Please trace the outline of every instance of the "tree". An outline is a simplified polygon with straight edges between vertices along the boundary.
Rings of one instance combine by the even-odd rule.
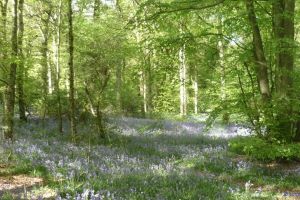
[[[15,95],[16,69],[17,71],[18,41],[18,0],[14,0],[13,14],[13,24],[11,44],[12,51],[11,55],[12,57],[12,61],[9,68],[9,71],[7,84],[5,89],[4,114],[4,134],[6,139],[13,140],[14,117]]]
[[[24,91],[24,65],[25,59],[23,51],[23,46],[24,26],[23,14],[24,6],[24,0],[19,0],[19,8],[18,6],[19,14],[19,28],[18,41],[18,45],[19,53],[18,51],[19,61],[17,77],[17,85],[19,110],[20,120],[25,121],[27,121],[25,111],[26,104],[25,106]]]
[[[263,103],[264,115],[267,121],[268,127],[268,137],[274,137],[281,140],[292,140],[296,137],[297,130],[295,117],[298,118],[293,110],[293,86],[292,82],[293,78],[294,62],[294,25],[295,1],[291,0],[277,0],[273,2],[273,13],[272,11],[274,37],[276,45],[274,54],[276,62],[275,65],[276,70],[275,79],[275,93],[271,95],[270,83],[269,79],[270,75],[269,73],[268,64],[265,53],[260,28],[258,24],[253,0],[247,0],[246,3],[249,20],[249,22],[252,28],[253,40],[254,61],[257,67],[257,74],[256,74],[258,81]]]
[[[68,62],[69,70],[69,94],[70,114],[70,120],[71,134],[74,140],[77,132],[76,127],[75,108],[75,97],[74,78],[74,44],[73,25],[73,15],[72,4],[72,0],[68,0],[68,20],[69,30],[68,34],[69,42],[68,40],[69,50],[68,48],[69,54],[69,64]]]
[[[56,28],[55,30],[56,34],[54,34],[53,39],[53,43],[54,59],[56,74],[55,86],[57,105],[57,112],[58,126],[58,130],[61,134],[63,131],[63,121],[62,110],[61,91],[60,83],[61,81],[61,65],[60,60],[61,52],[60,44],[61,46],[61,26],[62,4],[62,0],[59,0],[59,5],[55,16],[55,24]]]
[[[0,1],[1,15],[1,26],[1,30],[0,35],[1,33],[0,41],[1,47],[2,47],[0,51],[1,62],[0,63],[1,70],[6,71],[7,65],[8,50],[7,47],[7,16],[8,0],[2,0]],[[6,79],[7,75],[8,74],[5,73],[1,74],[1,90],[2,92],[7,85],[7,83]],[[3,105],[4,105],[5,99],[4,100],[5,96],[3,95],[1,95],[1,101]],[[4,107],[3,106],[3,111],[4,109]]]

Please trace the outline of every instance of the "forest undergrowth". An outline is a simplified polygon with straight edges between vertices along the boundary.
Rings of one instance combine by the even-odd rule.
[[[55,131],[56,127],[55,121],[49,120],[43,124],[38,120],[23,124],[19,124],[16,131],[18,135],[14,144],[6,144],[6,161],[10,169],[10,174],[26,174],[30,176],[43,178],[43,184],[33,188],[31,193],[27,194],[26,198],[30,199],[41,198],[43,194],[35,195],[34,191],[54,192],[51,198],[58,199],[207,199],[283,199],[287,197],[298,199],[300,192],[300,180],[299,163],[264,163],[248,160],[244,156],[240,156],[228,151],[228,143],[234,135],[248,135],[249,130],[245,127],[233,124],[229,125],[216,125],[207,133],[203,132],[204,125],[200,123],[167,121],[161,120],[160,121],[130,118],[121,118],[117,119],[110,119],[107,125],[108,137],[105,141],[98,138],[91,127],[80,125],[77,144],[72,143],[70,137],[66,134],[61,135]],[[15,194],[8,191],[2,194],[2,199],[18,199],[22,193]]]

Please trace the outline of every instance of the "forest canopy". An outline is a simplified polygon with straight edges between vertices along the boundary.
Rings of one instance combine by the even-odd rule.
[[[1,0],[1,7],[1,98],[5,138],[13,138],[13,124],[14,112],[23,122],[30,116],[38,116],[42,118],[53,117],[58,119],[58,129],[62,132],[62,120],[67,117],[72,125],[72,134],[76,135],[76,124],[80,118],[94,118],[100,133],[104,132],[102,120],[104,115],[150,117],[198,116],[204,113],[209,115],[209,123],[220,117],[226,123],[240,119],[250,125],[257,136],[265,138],[292,142],[300,139],[299,104],[299,97],[297,92],[299,88],[299,11],[299,2],[288,0],[256,1],[252,0],[238,1],[213,0],[207,1],[134,1],[120,0],[114,1],[80,0],[75,1]]]

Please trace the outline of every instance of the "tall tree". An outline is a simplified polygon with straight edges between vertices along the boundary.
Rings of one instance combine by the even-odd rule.
[[[178,57],[179,59],[179,71],[180,89],[180,114],[181,116],[185,116],[187,113],[187,96],[186,81],[187,74],[186,76],[187,70],[186,63],[186,59],[185,44],[181,47],[180,48]]]
[[[7,83],[6,79],[7,75],[6,70],[7,53],[8,55],[7,48],[7,16],[8,0],[0,0],[1,15],[0,22],[0,28],[1,40],[0,40],[2,48],[0,51],[0,55],[2,62],[0,62],[0,64],[1,70],[5,73],[1,73],[4,75],[1,75],[1,83],[4,83],[4,85],[1,85],[1,89],[2,87],[6,87]],[[1,101],[5,102],[4,95],[1,94]],[[5,110],[4,108],[3,106],[3,110]],[[3,105],[4,107],[4,102]]]
[[[179,62],[179,77],[180,91],[179,96],[180,94],[180,115],[182,116],[186,116],[187,114],[187,100],[188,102],[187,95],[187,70],[186,51],[186,47],[185,40],[179,50],[178,58]],[[183,27],[184,25],[182,20],[181,19],[180,26],[180,37],[183,37],[184,32]]]
[[[55,23],[56,29],[56,34],[53,35],[53,45],[54,57],[53,57],[55,65],[56,77],[55,83],[55,87],[57,103],[57,112],[58,126],[58,130],[61,134],[63,131],[63,122],[62,111],[61,92],[60,84],[61,80],[61,66],[60,62],[61,50],[60,45],[61,47],[61,25],[62,5],[62,0],[59,0],[59,4],[58,9],[56,14]]]
[[[27,121],[25,113],[25,107],[24,88],[24,65],[25,59],[24,61],[23,45],[24,25],[23,15],[24,5],[24,0],[19,0],[19,32],[18,37],[19,61],[17,77],[17,84],[18,98],[19,110],[19,114],[20,120],[25,121]]]
[[[274,38],[276,43],[275,58],[275,65],[276,69],[275,80],[275,94],[271,94],[269,83],[270,71],[267,61],[260,29],[258,23],[253,0],[246,0],[246,6],[247,8],[249,21],[252,28],[254,58],[257,68],[257,77],[262,98],[264,103],[265,117],[267,119],[268,129],[268,134],[278,139],[291,140],[297,137],[296,134],[300,132],[297,128],[297,124],[294,118],[298,118],[297,115],[293,109],[293,99],[294,91],[293,84],[294,60],[295,26],[294,22],[295,8],[295,0],[273,0],[273,13],[272,11]]]
[[[9,70],[7,85],[5,90],[4,115],[4,135],[6,139],[13,140],[14,117],[15,95],[15,87],[16,77],[17,63],[18,63],[17,59],[18,53],[18,0],[14,0],[13,15],[13,21],[12,36],[11,41],[12,47],[12,51],[11,55],[12,57],[12,61],[10,65]]]
[[[294,133],[294,119],[290,118],[295,114],[293,110],[292,100],[294,95],[293,79],[295,46],[295,26],[294,22],[295,8],[295,0],[274,0],[273,3],[273,25],[274,37],[276,45],[275,62],[276,71],[275,78],[275,83],[276,95],[279,100],[279,107],[280,119],[276,119],[279,121],[277,131],[281,133],[287,132],[287,137],[291,137]],[[300,130],[297,130],[296,133],[299,134]]]
[[[73,17],[72,0],[68,0],[68,20],[69,30],[68,34],[69,38],[68,43],[69,41],[69,64],[68,62],[69,68],[69,93],[70,115],[70,121],[71,133],[74,140],[77,131],[76,128],[75,107],[75,97],[74,78],[74,44],[73,25]]]
[[[257,17],[255,11],[254,4],[253,0],[246,0],[246,4],[248,15],[249,20],[252,30],[253,44],[254,60],[257,67],[257,77],[259,85],[259,88],[264,102],[268,102],[270,98],[271,93],[270,91],[268,73],[268,67],[265,55],[261,33],[257,20]]]

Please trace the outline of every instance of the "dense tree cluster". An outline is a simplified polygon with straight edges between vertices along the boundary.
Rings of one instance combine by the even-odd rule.
[[[299,53],[300,3],[294,0],[274,0],[266,1],[254,0],[232,1],[220,0],[198,1],[170,0],[118,0],[114,1],[86,0],[1,0],[0,33],[0,85],[4,135],[8,139],[13,139],[14,116],[17,112],[20,120],[26,121],[28,116],[36,115],[44,119],[48,117],[57,117],[58,131],[63,132],[62,122],[64,118],[70,119],[72,136],[76,139],[76,124],[80,121],[91,119],[101,137],[105,137],[105,129],[103,123],[103,114],[148,117],[174,115],[184,116],[210,113],[209,121],[219,117],[226,123],[238,116],[247,119],[257,136],[270,140],[291,142],[300,139],[300,97],[298,93],[300,86]]]

